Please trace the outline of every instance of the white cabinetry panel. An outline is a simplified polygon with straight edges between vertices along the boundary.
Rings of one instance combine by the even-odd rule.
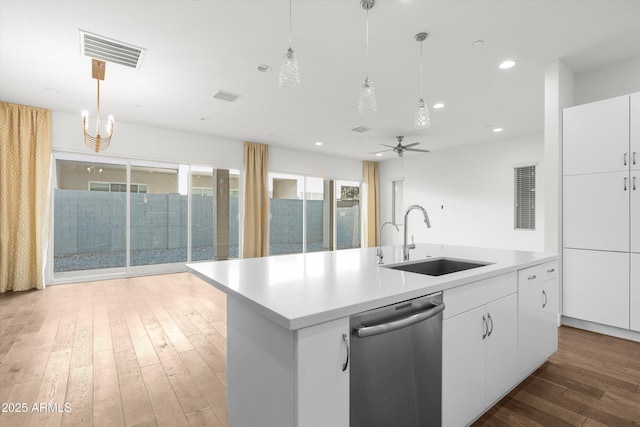
[[[557,350],[558,306],[558,284],[557,277],[558,263],[548,263],[519,271],[518,282],[518,358],[519,370],[524,375],[544,362],[551,354]]]
[[[443,321],[443,394],[442,399],[443,405],[442,422],[445,427],[454,427],[466,425],[478,414],[484,411],[485,405],[485,343],[483,337],[485,329],[483,318],[486,307],[482,306]]]
[[[631,265],[630,296],[631,300],[630,307],[631,312],[630,315],[630,329],[640,332],[640,254],[632,253],[631,256]]]
[[[576,248],[621,251],[629,251],[629,202],[630,184],[627,172],[565,176],[563,180],[563,246],[569,248]]]
[[[630,109],[630,142],[631,162],[630,164],[631,170],[640,170],[640,93],[631,94]]]
[[[628,170],[629,156],[629,96],[623,96],[568,108],[563,111],[563,175],[620,171]],[[624,164],[625,152],[627,157],[627,165]]]
[[[345,332],[349,337],[349,318],[343,318],[297,331],[296,359],[297,397],[297,425],[313,427],[335,426],[342,425],[344,421],[349,419],[349,367],[344,372],[342,368],[347,356],[346,346],[342,337]]]
[[[564,261],[563,270],[563,314],[570,317],[622,328],[629,329],[629,253],[599,251],[571,249],[563,249],[563,256]]]
[[[504,395],[505,391],[509,390],[516,380],[517,372],[517,312],[518,308],[517,301],[517,293],[513,294],[491,303],[486,306],[486,312],[488,320],[489,333],[486,339],[486,392],[485,403],[488,407]]]
[[[640,170],[636,170],[630,172],[630,180],[631,184],[630,187],[630,238],[631,252],[636,252],[640,253]]]

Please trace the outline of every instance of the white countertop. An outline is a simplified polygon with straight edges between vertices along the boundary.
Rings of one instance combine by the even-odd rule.
[[[352,315],[361,312],[451,288],[557,259],[557,254],[431,244],[417,244],[410,254],[410,263],[430,258],[447,257],[465,260],[488,262],[493,264],[464,271],[438,276],[430,276],[386,268],[377,264],[376,248],[342,250],[336,251],[274,256],[259,258],[187,264],[188,270],[232,297],[239,298],[258,312],[287,329],[294,330]],[[385,266],[402,263],[402,245],[383,246]]]

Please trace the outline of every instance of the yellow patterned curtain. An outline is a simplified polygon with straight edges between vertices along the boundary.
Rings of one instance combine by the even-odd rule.
[[[245,183],[244,217],[243,258],[254,258],[268,255],[268,222],[269,208],[268,183],[268,145],[244,142],[244,151]]]
[[[40,289],[44,288],[44,269],[49,230],[49,192],[51,145],[51,115],[49,110],[8,103],[0,102],[0,294],[9,290],[20,291],[35,288]]]
[[[365,220],[364,246],[369,247],[378,246],[380,243],[379,229],[380,225],[379,210],[379,162],[363,161],[363,171],[366,199],[365,214],[364,212]]]

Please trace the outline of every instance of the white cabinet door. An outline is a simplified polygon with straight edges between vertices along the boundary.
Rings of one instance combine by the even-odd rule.
[[[629,157],[629,95],[563,109],[563,175],[620,171],[628,171]]]
[[[630,329],[636,331],[640,332],[640,254],[632,253],[631,258],[630,299],[631,299],[630,308],[631,311],[630,316]]]
[[[485,330],[483,319],[485,312],[485,305],[450,318],[443,321],[443,369],[442,382],[443,386],[442,407],[442,425],[456,427],[467,425],[469,421],[484,411],[485,405],[485,341],[483,337]]]
[[[628,172],[617,172],[615,173],[606,173],[570,176],[565,176],[563,180],[563,246],[569,248],[575,248],[620,251],[629,251],[629,199],[630,187]]]
[[[630,166],[632,170],[640,170],[640,93],[631,94],[630,109],[630,143],[631,161]]]
[[[636,252],[640,253],[640,170],[636,170],[630,172],[630,240],[631,252]]]
[[[558,306],[558,284],[556,276],[546,281],[544,276],[548,270],[554,270],[549,273],[557,273],[557,263],[543,265],[536,268],[522,270],[519,276],[518,307],[518,363],[521,376],[530,372],[545,361],[551,354],[557,350]]]
[[[563,314],[566,316],[617,327],[629,330],[629,265],[630,253],[624,253],[588,250],[563,249]]]
[[[491,405],[504,395],[515,383],[517,375],[517,323],[518,303],[517,294],[512,294],[486,305],[486,313],[489,331],[485,341],[486,345],[486,384],[485,405]]]
[[[296,425],[313,427],[338,426],[349,426],[349,368],[343,371],[347,356],[347,347],[343,339],[343,332],[349,337],[349,319],[345,318],[298,330],[296,340],[296,378],[297,404]]]

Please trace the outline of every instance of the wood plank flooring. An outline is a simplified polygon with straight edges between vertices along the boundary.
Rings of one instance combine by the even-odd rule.
[[[0,413],[0,426],[226,426],[226,296],[188,273],[52,286],[43,291],[0,294],[0,401],[8,411]],[[559,332],[559,352],[473,425],[478,426],[640,426],[640,344],[562,326]],[[26,403],[26,411],[18,412],[7,405]]]

